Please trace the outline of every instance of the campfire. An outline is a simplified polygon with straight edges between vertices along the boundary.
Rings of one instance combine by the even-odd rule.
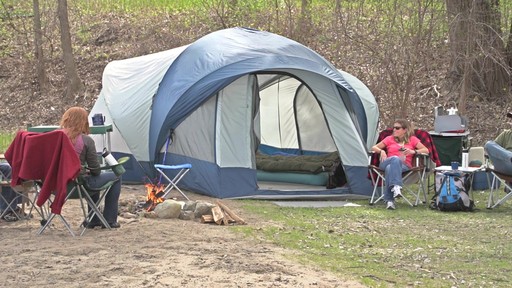
[[[164,206],[159,204],[167,201],[166,197],[169,192],[164,192],[165,186],[161,184],[156,184],[148,183],[144,185],[147,191],[146,200],[141,199],[133,204],[124,204],[130,209],[126,212],[127,218],[133,218],[137,215],[142,215],[148,218],[178,218],[184,220],[191,220],[199,218],[201,223],[210,223],[220,225],[228,225],[237,224],[242,225],[246,224],[245,220],[240,217],[230,208],[218,199],[215,204],[204,201],[187,201],[192,202],[187,205],[178,201],[168,201]],[[179,206],[179,211],[175,209],[177,203]],[[155,209],[158,205],[160,207]],[[174,197],[172,200],[176,200]]]
[[[156,206],[160,203],[164,202],[166,198],[163,198],[164,194],[163,189],[164,191],[164,185],[160,184],[153,184],[147,183],[149,184],[145,184],[145,186],[147,190],[147,198],[146,202],[143,207],[145,209],[148,211],[153,211]]]

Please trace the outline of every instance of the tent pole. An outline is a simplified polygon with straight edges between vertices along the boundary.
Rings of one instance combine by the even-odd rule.
[[[165,166],[166,157],[168,150],[168,148],[170,140],[172,133],[170,132],[168,137],[166,141],[165,151],[164,154],[162,164],[164,164]],[[162,176],[162,174],[160,174],[158,182],[158,184],[161,184]]]

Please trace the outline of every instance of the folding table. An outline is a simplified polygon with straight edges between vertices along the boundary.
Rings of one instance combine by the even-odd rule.
[[[477,167],[459,167],[457,171],[466,174],[468,178],[469,184],[470,182],[469,191],[467,191],[467,194],[473,199],[472,189],[473,183],[473,178],[476,172],[481,171],[485,171],[486,167],[482,165],[483,166]],[[443,165],[445,166],[440,166],[435,168],[435,171],[440,173],[454,171],[451,167],[452,166]],[[435,193],[437,191],[434,191],[434,195]]]

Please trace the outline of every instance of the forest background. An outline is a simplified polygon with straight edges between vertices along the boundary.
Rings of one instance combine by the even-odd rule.
[[[153,53],[188,44],[213,31],[238,26],[264,30],[285,36],[312,48],[337,67],[358,77],[371,89],[378,101],[381,115],[381,128],[392,124],[393,119],[405,117],[421,128],[433,130],[434,106],[457,107],[460,114],[467,117],[474,147],[496,137],[503,128],[510,128],[504,114],[510,110],[512,47],[512,0],[265,0],[251,1],[229,0],[44,0],[23,1],[19,0],[0,0],[0,132],[11,132],[29,125],[56,124],[66,108],[77,105],[90,109],[100,92],[103,68],[111,61]]]

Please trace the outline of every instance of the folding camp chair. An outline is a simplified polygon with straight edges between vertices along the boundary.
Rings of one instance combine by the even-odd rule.
[[[35,210],[42,218],[47,210],[45,206],[41,207],[37,207],[35,204],[35,198],[36,200],[40,189],[40,187],[32,181],[25,181],[20,185],[15,187],[11,187],[14,195],[9,202],[2,191],[0,191],[0,197],[7,205],[7,209],[6,209],[0,213],[0,218],[2,218],[9,213],[15,217],[19,220],[26,219],[30,219],[33,217],[32,212]],[[10,179],[5,179],[4,177],[4,181],[0,181],[0,187],[4,186],[10,186]],[[12,204],[16,203],[16,205]]]
[[[83,217],[83,220],[81,226],[80,237],[84,234],[87,228],[85,223],[90,223],[93,217],[97,217],[105,228],[112,229],[101,212],[101,205],[102,201],[109,192],[115,182],[119,181],[119,178],[111,181],[109,181],[99,188],[92,188],[87,185],[87,181],[81,176],[79,176],[67,185],[66,203],[70,199],[79,199]],[[61,220],[68,231],[71,235],[75,236],[73,230],[68,222],[61,214],[53,213],[52,211],[47,219],[43,219],[41,222],[41,226],[37,233],[39,235],[47,228],[49,227],[54,217],[58,216]],[[118,177],[122,175],[125,171],[122,166],[130,157],[124,157],[118,160],[119,164],[112,166],[105,166],[101,167],[101,170],[113,170]],[[96,202],[92,199],[91,195],[97,194],[95,193],[99,193],[98,199]]]
[[[495,141],[488,141],[484,147],[485,151],[487,179],[490,188],[490,192],[487,205],[487,208],[492,209],[502,204],[512,196],[512,152],[511,152],[500,146]],[[503,185],[504,193],[506,195],[500,196],[496,195],[501,191],[499,183]]]
[[[413,162],[414,166],[408,171],[402,172],[402,177],[405,191],[414,198],[414,202],[410,201],[408,195],[402,195],[402,197],[410,206],[417,206],[420,202],[425,203],[427,202],[427,195],[429,184],[429,176],[433,171],[439,161],[437,156],[437,152],[433,146],[430,134],[424,130],[416,129],[415,134],[420,140],[429,150],[430,154],[418,154],[414,156]],[[384,194],[386,188],[384,171],[379,168],[379,155],[370,151],[369,154],[369,176],[373,185],[373,191],[370,200],[370,205],[372,205],[382,200],[383,200]],[[387,129],[382,131],[379,135],[377,143],[378,143],[388,136],[392,135],[392,129]],[[415,191],[412,186],[413,184],[417,184],[417,188]]]
[[[160,198],[166,199],[173,189],[176,189],[185,199],[190,200],[187,196],[178,186],[178,184],[185,175],[189,172],[192,167],[192,165],[188,163],[173,165],[159,164],[155,164],[154,167],[158,171],[160,175],[159,179],[158,184],[161,184],[162,176],[166,179],[168,183],[162,192],[163,196]],[[163,163],[165,163],[167,156],[168,149],[172,133],[171,133],[166,141],[166,147],[163,158]],[[165,172],[171,173],[169,174],[174,175],[172,179]]]
[[[10,172],[9,174],[10,168],[8,165],[0,163],[0,198],[7,206],[0,214],[0,218],[4,218],[8,214],[14,214],[17,219],[21,219],[20,211],[17,211],[18,206],[17,205],[21,197],[17,192],[13,190],[9,190],[10,186]],[[6,195],[9,193],[11,195]],[[2,157],[3,159],[3,154]]]
[[[23,131],[18,133],[6,152],[5,156],[12,168],[12,174],[11,185],[20,185],[23,181],[32,180],[40,181],[41,188],[37,195],[36,205],[40,207],[49,203],[51,210],[48,217],[42,214],[41,227],[36,234],[41,234],[51,223],[56,216],[60,218],[71,235],[76,236],[68,222],[61,213],[61,209],[67,200],[75,197],[80,199],[85,221],[96,214],[105,227],[110,228],[100,212],[99,204],[113,183],[109,183],[100,188],[106,192],[92,191],[92,193],[103,193],[98,202],[94,203],[91,198],[85,182],[79,175],[81,168],[80,160],[70,140],[62,130],[57,130],[44,133],[27,132]],[[102,169],[111,169],[119,175],[125,172],[121,160],[118,165],[111,167],[105,167]],[[91,208],[91,214],[85,212],[84,200]]]

